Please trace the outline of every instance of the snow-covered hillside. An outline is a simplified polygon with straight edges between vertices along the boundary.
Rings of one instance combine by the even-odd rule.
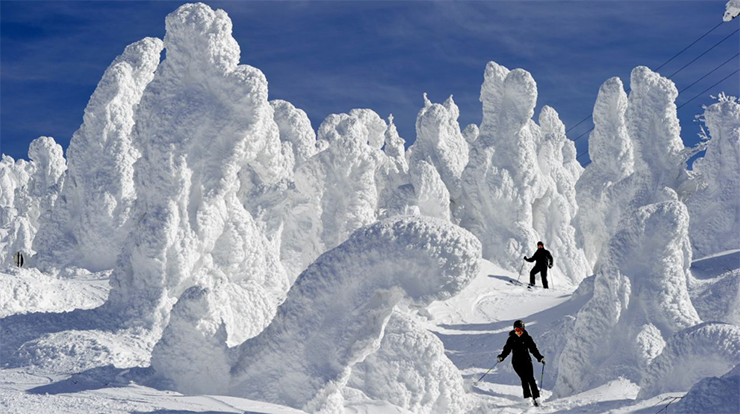
[[[0,411],[16,413],[158,412],[385,413],[653,412],[670,403],[679,412],[734,412],[740,356],[740,103],[724,94],[704,112],[706,154],[688,171],[685,161],[697,151],[683,147],[675,102],[679,92],[671,80],[641,65],[632,71],[629,94],[618,77],[605,81],[596,97],[589,147],[592,162],[584,170],[555,108],[544,106],[536,118],[537,84],[531,73],[490,62],[482,70],[482,124],[459,126],[460,109],[451,97],[437,104],[422,96],[413,145],[406,148],[392,117],[363,108],[329,116],[319,125],[312,125],[305,111],[284,100],[269,100],[267,75],[245,63],[227,12],[200,3],[183,5],[166,17],[164,39],[146,38],[128,46],[104,72],[65,155],[51,137],[38,137],[29,148],[29,161],[1,158],[0,176]],[[523,399],[520,379],[508,360],[494,366],[516,319],[521,319],[548,364],[533,363],[545,407],[531,408],[531,399]],[[549,289],[526,286],[532,266],[523,261],[541,240],[554,257]]]

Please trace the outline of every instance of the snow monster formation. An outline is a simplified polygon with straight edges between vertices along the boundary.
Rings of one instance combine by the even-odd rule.
[[[740,247],[740,210],[737,206],[740,192],[740,118],[740,105],[735,100],[721,95],[720,102],[707,107],[704,114],[704,121],[708,128],[711,137],[707,143],[706,154],[694,163],[694,171],[699,174],[706,185],[690,198],[687,203],[691,216],[690,234],[695,256],[702,257]]]
[[[616,232],[601,250],[594,281],[593,296],[579,312],[560,358],[559,371],[554,390],[556,396],[565,396],[588,389],[618,375],[637,382],[648,377],[651,364],[667,348],[666,343],[673,335],[702,322],[690,300],[687,285],[690,278],[691,250],[689,239],[689,212],[682,200],[689,196],[692,186],[691,177],[685,169],[685,155],[674,101],[678,93],[673,82],[644,67],[637,67],[632,71],[631,82],[632,89],[625,112],[626,130],[633,150],[634,172],[613,185],[622,189],[610,195],[623,197],[612,202],[623,207]],[[621,94],[611,89],[619,85],[611,79],[602,89],[601,102],[619,103]],[[624,143],[624,129],[612,128],[618,142],[609,151],[615,155],[631,145]],[[590,165],[582,177],[593,180],[598,174],[589,174]],[[605,171],[603,164],[595,164],[599,175]],[[603,137],[601,130],[595,135],[598,144]],[[621,125],[618,117],[612,117],[613,125]]]
[[[388,321],[395,306],[401,302],[413,308],[423,307],[435,300],[443,300],[456,294],[466,286],[478,272],[481,251],[480,242],[470,233],[448,222],[426,217],[403,217],[382,221],[356,231],[346,242],[322,255],[298,278],[271,324],[259,335],[239,347],[237,361],[231,369],[232,379],[229,394],[282,404],[312,412],[342,413],[343,409],[341,391],[348,382],[354,365],[364,360],[379,348]],[[460,399],[446,399],[449,394],[431,389],[460,386],[459,373],[450,369],[447,373],[439,372],[417,371],[441,405],[453,405],[441,412],[459,412]],[[424,360],[426,354],[415,354],[410,364],[422,365],[438,363],[449,368],[444,362]],[[385,369],[384,352],[377,360],[366,361],[365,369]],[[445,360],[444,353],[435,352],[437,361]]]
[[[537,97],[536,83],[529,73],[521,69],[511,71],[491,61],[486,68],[480,99],[483,104],[483,117],[478,136],[471,145],[469,161],[462,174],[462,204],[464,208],[460,216],[460,225],[475,234],[483,243],[483,256],[513,270],[519,269],[523,256],[530,255],[536,248],[537,241],[541,240],[557,259],[552,272],[558,280],[577,283],[590,273],[583,252],[575,245],[575,229],[570,226],[571,216],[576,214],[571,184],[562,185],[579,171],[572,168],[574,148],[572,143],[565,139],[563,128],[554,110],[549,109],[540,117],[546,128],[542,129],[532,120]],[[552,225],[543,221],[544,216],[554,221]],[[542,160],[538,160],[538,152],[542,152]]]
[[[353,367],[348,386],[361,391],[367,396],[375,400],[386,401],[415,413],[459,413],[466,412],[466,396],[461,376],[456,366],[446,357],[442,341],[435,335],[422,327],[410,317],[396,311],[391,316],[386,326],[380,348],[375,352]]]
[[[416,124],[417,139],[409,149],[407,154],[410,170],[410,176],[415,192],[415,198],[421,214],[450,220],[455,200],[459,200],[461,193],[461,175],[468,162],[468,145],[460,130],[458,122],[459,110],[451,96],[442,104],[432,104],[424,93],[424,106],[418,114]]]
[[[593,111],[594,131],[590,134],[588,149],[591,162],[576,183],[576,197],[579,210],[573,220],[576,228],[578,245],[583,248],[590,265],[594,266],[604,245],[616,231],[622,209],[626,206],[620,205],[621,195],[625,190],[625,183],[621,181],[634,172],[633,145],[628,133],[625,116],[627,109],[628,99],[620,79],[615,77],[606,81],[600,88]]]
[[[133,166],[140,153],[132,146],[132,133],[135,121],[134,111],[159,62],[163,42],[155,38],[147,38],[128,46],[106,70],[85,110],[82,127],[73,134],[67,153],[68,168],[59,202],[52,211],[48,221],[44,223],[34,241],[35,265],[46,272],[71,265],[94,271],[112,269],[131,226],[131,213],[136,194],[134,187]]]
[[[261,71],[246,65],[239,65],[240,48],[231,35],[232,25],[224,10],[215,11],[203,4],[186,4],[167,16],[164,44],[167,54],[143,94],[134,115],[136,121],[132,140],[141,155],[134,165],[136,200],[132,216],[135,222],[111,279],[111,292],[105,308],[123,319],[126,326],[148,329],[156,342],[167,323],[172,305],[189,288],[196,285],[213,290],[220,302],[221,315],[230,344],[237,344],[258,333],[271,320],[289,285],[275,242],[268,239],[238,198],[238,193],[246,179],[252,185],[271,184],[291,175],[293,169],[290,148],[281,144],[278,125],[274,122],[273,109],[267,99],[267,82]]]
[[[20,160],[15,163],[11,157],[4,157],[0,165],[0,254],[0,264],[9,265],[13,263],[13,255],[17,252],[21,252],[25,258],[26,265],[32,264],[31,257],[34,251],[32,244],[40,225],[47,219],[57,201],[64,179],[64,173],[67,167],[62,148],[53,138],[42,136],[31,142],[28,154],[30,162]]]

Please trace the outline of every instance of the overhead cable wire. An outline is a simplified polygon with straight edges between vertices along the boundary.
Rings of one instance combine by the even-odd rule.
[[[725,22],[721,22],[706,32],[672,57],[655,69],[656,72],[665,65],[670,62],[692,46],[698,42],[720,26]],[[573,126],[566,130],[566,134],[584,122],[591,118],[592,118],[592,113],[586,117]],[[730,36],[736,32],[740,29],[738,29],[730,35]],[[674,73],[674,75],[679,72],[683,68],[678,71]],[[720,43],[728,38],[730,37],[723,39]],[[716,45],[712,47],[713,49]],[[583,136],[583,134],[580,136],[579,137]],[[700,57],[704,55],[702,54]]]
[[[695,99],[701,96],[705,93],[709,91],[709,90],[723,82],[729,78],[733,75],[739,73],[740,69],[738,69],[728,75],[724,78],[711,86],[703,91],[684,103],[677,107],[677,109],[679,109],[684,106],[686,105]]]
[[[740,31],[740,27],[734,31],[704,52],[688,63],[672,74],[668,76],[669,79],[702,57],[707,53],[712,50],[717,46],[722,43],[729,38],[739,31]]]
[[[691,84],[679,91],[679,94],[685,91],[693,86],[697,83],[705,78],[720,68],[728,63],[735,58],[739,56],[740,56],[740,53],[737,53],[723,63],[716,67],[706,74]]]
[[[693,42],[687,46],[668,60],[655,69],[655,71],[657,71],[668,63],[670,62],[682,53],[688,49],[717,28],[725,22],[721,22],[719,23],[704,34]]]

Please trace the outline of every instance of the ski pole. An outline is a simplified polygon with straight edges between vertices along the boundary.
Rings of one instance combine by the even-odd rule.
[[[518,275],[518,277],[517,282],[520,283],[521,274],[524,266],[527,263],[523,263],[519,270]]]
[[[473,385],[477,386],[480,381],[492,370],[497,366],[499,362],[498,361],[490,368],[476,381],[474,381]]]
[[[542,367],[541,378],[540,385],[540,389],[542,389],[544,374],[545,363],[544,365],[543,363]]]

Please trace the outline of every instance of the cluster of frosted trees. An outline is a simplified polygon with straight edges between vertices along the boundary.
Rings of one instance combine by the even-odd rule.
[[[476,275],[480,256],[514,271],[538,240],[544,240],[556,258],[555,278],[573,288],[590,274],[591,299],[568,325],[579,338],[562,349],[555,392],[562,396],[584,390],[631,363],[630,379],[669,378],[676,361],[667,351],[679,348],[675,340],[699,344],[708,337],[727,342],[740,339],[738,326],[704,326],[688,294],[692,253],[707,255],[740,245],[736,194],[740,193],[740,105],[728,97],[706,109],[705,122],[711,135],[706,156],[687,172],[674,101],[678,94],[672,82],[642,66],[633,71],[629,98],[618,78],[607,80],[598,93],[589,148],[592,162],[584,171],[555,109],[545,106],[534,121],[537,87],[529,72],[488,63],[481,91],[483,122],[460,129],[458,108],[451,97],[440,104],[425,99],[416,121],[416,140],[407,150],[393,123],[366,108],[328,116],[315,133],[304,111],[282,100],[269,101],[266,77],[258,68],[239,64],[240,53],[226,12],[188,3],[167,17],[165,40],[147,38],[129,46],[106,70],[85,111],[83,124],[73,137],[66,158],[52,138],[42,137],[31,143],[28,162],[4,157],[0,165],[0,245],[4,265],[17,250],[25,253],[31,266],[52,274],[74,266],[93,272],[112,269],[110,297],[99,312],[115,319],[118,332],[137,332],[161,381],[184,392],[229,393],[288,405],[312,412],[342,412],[343,400],[360,394],[418,412],[460,412],[473,409],[463,390],[459,372],[445,356],[441,342],[411,319],[407,312],[458,293]],[[738,360],[737,350],[727,345],[718,367]],[[644,393],[658,392],[665,382],[645,384]],[[674,335],[701,326],[705,334]]]

